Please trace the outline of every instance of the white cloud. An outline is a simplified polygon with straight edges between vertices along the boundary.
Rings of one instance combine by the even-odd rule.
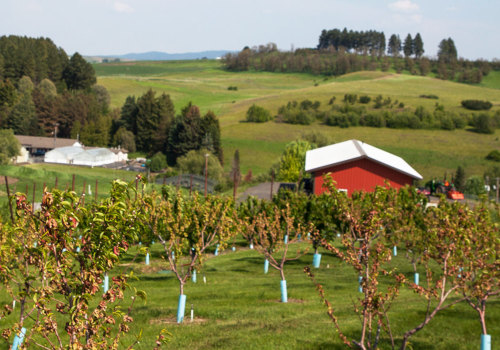
[[[394,11],[404,13],[411,13],[419,11],[419,5],[415,3],[414,3],[410,0],[400,0],[389,4],[389,8]]]
[[[132,13],[136,10],[129,5],[128,4],[117,1],[115,1],[113,5],[115,11],[122,13]]]

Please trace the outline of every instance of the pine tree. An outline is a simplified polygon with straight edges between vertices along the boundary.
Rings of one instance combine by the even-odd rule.
[[[63,72],[63,77],[68,89],[75,90],[86,90],[96,83],[96,78],[94,69],[90,63],[86,62],[84,58],[77,52],[71,58],[67,66]]]
[[[407,57],[409,57],[414,53],[413,40],[410,33],[409,33],[405,39],[403,47],[404,56]]]
[[[413,52],[416,58],[420,58],[423,54],[425,52],[424,50],[424,46],[423,41],[419,33],[418,32],[413,40]]]
[[[464,169],[460,166],[458,166],[454,177],[454,184],[457,190],[462,192],[465,190],[465,186],[466,178]]]
[[[399,36],[400,35],[392,34],[389,40],[388,45],[388,54],[392,55],[394,57],[398,57],[401,50],[401,40]]]

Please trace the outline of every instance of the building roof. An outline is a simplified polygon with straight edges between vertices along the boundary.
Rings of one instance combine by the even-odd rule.
[[[57,138],[55,139],[52,137],[27,136],[21,135],[14,135],[18,140],[22,146],[26,146],[30,147],[39,148],[51,149],[55,148],[72,146],[76,143],[78,143],[78,140],[74,139]]]
[[[360,141],[352,139],[347,141],[311,150],[306,152],[305,171],[310,172],[321,170],[333,166],[360,159],[368,159],[398,171],[416,179],[422,179],[422,176],[405,161],[400,157]]]

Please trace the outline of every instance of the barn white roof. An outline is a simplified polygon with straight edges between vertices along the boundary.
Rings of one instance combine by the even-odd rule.
[[[403,173],[417,179],[422,179],[422,176],[405,161],[400,157],[360,141],[354,139],[311,150],[306,152],[305,167],[306,172],[311,172],[321,170],[332,166],[337,165],[355,160],[366,158]]]

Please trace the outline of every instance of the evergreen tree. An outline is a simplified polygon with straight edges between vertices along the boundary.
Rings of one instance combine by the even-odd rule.
[[[417,33],[413,41],[413,52],[416,58],[420,58],[423,54],[425,52],[424,50],[424,46],[423,41],[420,35],[420,33]]]
[[[449,39],[444,39],[440,42],[439,46],[438,55],[439,62],[440,61],[447,63],[447,64],[456,62],[457,58],[457,51],[454,42],[451,38],[447,38]]]
[[[454,184],[457,190],[463,192],[465,189],[466,178],[464,169],[460,166],[458,166],[454,177]]]
[[[199,150],[202,142],[202,121],[200,116],[200,112],[198,107],[191,104],[191,101],[182,111],[181,115],[176,118],[169,132],[167,160],[172,165],[176,163],[178,157],[186,154],[192,150]]]
[[[398,57],[401,50],[401,40],[399,36],[400,35],[392,34],[389,40],[388,45],[388,54],[392,55],[394,57]]]
[[[137,113],[138,111],[135,96],[128,96],[126,99],[124,104],[121,109],[120,118],[123,122],[126,128],[130,131],[135,135],[137,135]]]
[[[7,119],[6,126],[14,131],[15,134],[20,135],[39,135],[40,133],[36,116],[35,106],[32,99],[30,94],[23,94],[20,100],[12,109]]]
[[[71,58],[68,65],[66,67],[63,72],[63,77],[68,89],[75,90],[87,90],[96,83],[96,78],[94,69],[90,63],[86,62],[84,58],[78,53],[75,53]]]
[[[220,127],[218,119],[212,111],[208,111],[203,117],[201,121],[202,135],[202,143],[200,147],[209,149],[218,158],[220,163],[223,164],[223,154],[220,137]]]
[[[405,57],[409,57],[414,53],[413,40],[411,36],[411,34],[408,34],[404,41],[403,48],[404,55]]]

